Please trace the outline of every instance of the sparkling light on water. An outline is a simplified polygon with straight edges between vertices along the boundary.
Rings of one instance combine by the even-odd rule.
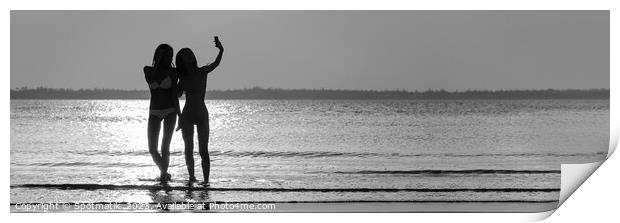
[[[559,174],[408,174],[400,171],[425,170],[465,170],[480,169],[503,170],[558,170],[559,163],[596,161],[605,158],[609,134],[609,100],[600,100],[410,101],[305,101],[207,101],[211,130],[209,146],[212,162],[211,187],[284,188],[498,188],[508,187],[529,188],[559,188]],[[148,152],[147,137],[148,101],[144,100],[11,100],[11,185],[34,183],[47,184],[72,183],[134,185],[155,184],[153,180],[159,173]],[[75,191],[11,188],[11,202],[29,202],[54,199],[99,201],[103,200],[136,201],[164,199],[181,200],[231,200],[258,199],[256,193],[154,191],[91,191],[84,197]],[[505,198],[522,199],[557,198],[557,193],[506,193],[502,194],[484,193],[410,193],[400,194],[378,193],[329,193],[294,195],[290,193],[265,193],[258,197],[269,200],[310,199],[424,199],[428,198],[473,199]],[[183,154],[183,141],[180,132],[174,132],[171,148],[170,172],[174,178],[170,185],[183,185],[188,177]],[[201,177],[200,158],[195,137],[196,176]],[[361,174],[372,170],[374,174]]]

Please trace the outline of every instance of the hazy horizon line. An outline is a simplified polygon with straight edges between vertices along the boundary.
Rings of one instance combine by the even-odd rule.
[[[252,87],[220,89],[206,89],[206,91],[234,91],[258,89],[267,90],[299,91],[389,91],[412,92],[439,91],[453,92],[476,91],[541,91],[546,90],[563,91],[580,90],[578,91],[599,90],[610,90],[610,88],[544,88],[510,89],[477,89],[473,88],[469,89],[457,89],[449,90],[442,88],[432,88],[411,90],[405,89],[358,89],[336,88],[291,88],[269,87],[254,86]],[[10,91],[16,91],[24,89],[31,90],[41,89],[60,90],[67,90],[78,91],[83,90],[92,91],[96,90],[107,91],[149,91],[148,88],[139,89],[103,88],[57,88],[40,86],[36,87],[23,86],[21,87],[11,88]]]

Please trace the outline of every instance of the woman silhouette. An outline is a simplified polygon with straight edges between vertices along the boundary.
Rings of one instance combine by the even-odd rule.
[[[160,171],[160,180],[165,181],[170,180],[171,176],[167,171],[169,164],[169,158],[170,154],[169,149],[177,115],[181,115],[177,94],[177,73],[172,64],[173,51],[172,47],[167,44],[160,44],[156,49],[154,54],[152,66],[144,66],[144,72],[146,81],[149,87],[151,96],[150,100],[149,113],[147,132],[149,152]],[[164,123],[163,135],[161,147],[161,156],[158,152],[158,142],[162,119]]]
[[[198,67],[195,56],[191,50],[187,48],[183,48],[177,53],[176,62],[181,80],[179,85],[181,89],[180,96],[184,90],[186,96],[186,100],[180,120],[183,138],[185,145],[185,157],[189,175],[190,182],[197,181],[194,175],[193,142],[194,125],[197,125],[197,131],[200,157],[203,171],[204,183],[208,184],[210,169],[210,160],[208,152],[209,128],[209,121],[208,112],[204,102],[207,79],[207,74],[214,70],[220,63],[223,52],[223,47],[217,36],[215,38],[215,45],[219,50],[217,57],[213,63],[202,67]]]

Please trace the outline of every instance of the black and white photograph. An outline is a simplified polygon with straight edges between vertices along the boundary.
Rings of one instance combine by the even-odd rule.
[[[560,205],[561,165],[601,162],[608,157],[610,134],[610,10],[483,10],[479,11],[395,10],[121,10],[10,10],[10,212],[155,212],[159,213],[268,212],[542,212],[554,210]]]

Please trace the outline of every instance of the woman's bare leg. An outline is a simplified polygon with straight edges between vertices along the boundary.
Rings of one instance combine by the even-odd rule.
[[[182,120],[182,134],[185,146],[185,158],[189,176],[190,177],[189,181],[195,181],[194,170],[193,148],[193,135],[194,127],[193,123],[185,122],[187,121]]]
[[[210,170],[210,159],[208,151],[209,133],[210,132],[208,120],[208,114],[205,114],[206,118],[200,121],[201,122],[197,125],[197,129],[199,148],[199,152],[201,159],[201,167],[202,165],[204,183],[208,184],[209,180]]]
[[[147,133],[149,152],[151,155],[153,160],[157,166],[161,173],[162,169],[162,158],[159,153],[158,151],[158,147],[159,133],[161,126],[161,120],[153,115],[149,115],[148,122]]]
[[[162,141],[161,148],[161,174],[160,174],[162,179],[169,179],[170,175],[167,172],[169,166],[170,154],[170,145],[172,137],[174,130],[176,119],[176,112],[167,116],[164,120],[164,125]]]

